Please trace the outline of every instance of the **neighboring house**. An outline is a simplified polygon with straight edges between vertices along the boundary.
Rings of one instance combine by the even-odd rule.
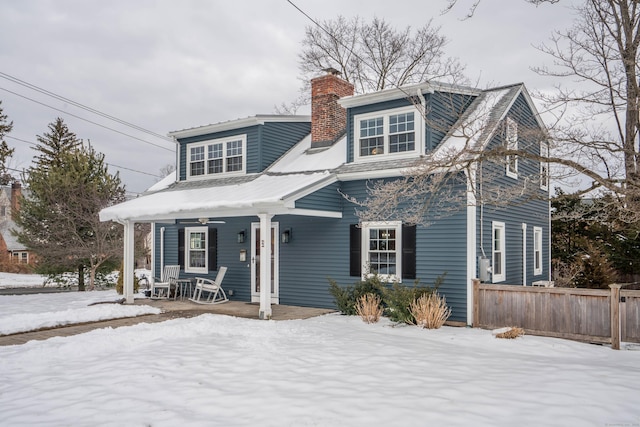
[[[6,262],[10,263],[25,264],[31,265],[35,264],[36,259],[35,255],[22,244],[18,242],[17,238],[11,231],[18,228],[13,219],[13,213],[18,211],[20,207],[19,198],[22,194],[22,188],[20,182],[15,182],[10,186],[4,186],[0,187],[0,261],[0,269],[6,269]]]
[[[463,171],[453,172],[462,178],[453,190],[465,198],[458,208],[425,226],[388,222],[359,222],[353,205],[342,194],[361,199],[367,196],[367,186],[376,180],[399,177],[419,159],[455,150],[461,144],[454,130],[483,122],[483,128],[470,141],[477,148],[507,142],[512,149],[528,137],[517,133],[518,125],[545,130],[524,85],[518,84],[487,90],[428,83],[352,97],[353,87],[332,72],[312,80],[312,116],[261,115],[169,133],[176,141],[177,157],[176,174],[136,199],[102,210],[101,220],[115,220],[125,225],[125,273],[133,264],[131,236],[135,222],[151,222],[154,239],[153,272],[158,277],[163,265],[181,264],[180,277],[214,277],[220,265],[228,267],[223,286],[233,292],[232,300],[260,302],[260,317],[270,317],[271,304],[334,307],[327,278],[348,286],[359,280],[372,267],[387,279],[412,286],[416,279],[430,285],[438,276],[447,273],[440,290],[453,310],[451,320],[470,325],[472,318],[472,279],[479,276],[490,282],[529,285],[534,281],[549,280],[550,236],[549,202],[543,197],[505,208],[486,206],[475,199],[479,174],[501,167],[498,179],[506,186],[522,183],[530,172],[546,171],[544,164],[513,156],[500,165],[478,162],[474,174]],[[128,302],[132,302],[132,284],[124,284]],[[538,191],[543,196],[549,195],[546,180]],[[536,154],[544,154],[544,147],[535,145]],[[427,111],[428,122],[423,119],[419,109]],[[435,128],[427,123],[440,123],[446,127]]]

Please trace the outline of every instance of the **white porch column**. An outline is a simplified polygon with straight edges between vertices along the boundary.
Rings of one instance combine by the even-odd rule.
[[[259,318],[267,320],[271,318],[272,314],[271,305],[271,259],[272,255],[271,228],[271,219],[274,215],[266,214],[259,214],[260,224],[260,273],[260,301]]]
[[[123,221],[124,231],[124,248],[123,261],[124,265],[123,272],[124,275],[123,280],[123,292],[127,304],[133,304],[134,300],[134,266],[135,262],[134,247],[134,222],[128,221]]]

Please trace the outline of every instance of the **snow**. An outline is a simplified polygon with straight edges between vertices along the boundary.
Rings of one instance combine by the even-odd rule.
[[[551,338],[526,336],[510,340],[497,339],[487,330],[446,327],[432,331],[410,326],[393,326],[386,318],[377,324],[365,324],[357,317],[327,315],[306,320],[264,321],[207,314],[198,317],[112,329],[106,328],[79,335],[29,342],[23,345],[0,347],[0,412],[3,425],[184,426],[384,426],[514,426],[586,426],[639,425],[640,411],[637,400],[640,390],[640,351],[629,345],[622,350]],[[30,295],[6,305],[6,297],[0,297],[2,313],[11,306],[11,314],[53,312],[77,309],[93,298],[112,297],[106,292]]]
[[[27,287],[43,287],[46,280],[47,276],[40,275],[34,274],[16,274],[10,273],[0,272],[0,289],[12,288]]]
[[[41,328],[126,317],[132,317],[147,314],[157,314],[161,312],[159,308],[141,305],[101,304],[89,306],[89,304],[99,302],[112,302],[123,298],[114,290],[107,291],[79,292],[70,292],[29,295],[12,295],[0,296],[0,335],[36,330]],[[59,311],[56,307],[62,307]]]
[[[346,160],[346,137],[344,137],[328,148],[319,150],[311,150],[311,136],[309,135],[296,145],[272,166],[268,170],[268,172],[288,173],[295,172],[302,172],[332,170],[343,164]]]
[[[270,176],[262,175],[251,181],[239,184],[158,192],[146,195],[103,209],[100,213],[100,221],[138,219],[188,217],[206,212],[224,209],[244,209],[264,205],[282,204],[288,198],[324,180],[329,176],[328,172],[307,173]]]

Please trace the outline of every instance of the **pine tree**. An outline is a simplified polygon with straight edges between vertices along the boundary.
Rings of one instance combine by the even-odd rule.
[[[0,185],[6,185],[13,181],[13,178],[9,172],[6,165],[7,161],[14,153],[14,149],[9,147],[4,138],[6,134],[10,133],[13,127],[13,122],[7,122],[8,116],[3,113],[2,105],[2,101],[0,101]]]
[[[26,183],[30,192],[29,198],[24,198],[16,222],[22,229],[17,235],[19,241],[37,253],[42,261],[41,272],[58,271],[61,267],[78,269],[80,290],[84,290],[84,271],[87,267],[90,272],[89,290],[94,288],[95,274],[100,265],[120,257],[122,248],[122,230],[119,225],[109,222],[100,222],[98,214],[106,206],[123,201],[125,192],[118,175],[111,175],[104,161],[104,155],[96,152],[93,148],[83,146],[67,128],[60,118],[48,127],[52,132],[38,138],[40,144],[35,149],[41,152],[28,172]]]

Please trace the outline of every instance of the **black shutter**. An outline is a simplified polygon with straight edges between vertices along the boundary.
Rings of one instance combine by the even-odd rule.
[[[416,225],[402,225],[402,279],[416,279]]]
[[[217,263],[217,228],[210,228],[208,235],[208,271],[214,271],[218,270]]]
[[[362,273],[361,269],[362,265],[361,254],[361,228],[356,224],[350,224],[350,276],[354,276],[361,277]]]
[[[185,270],[185,230],[183,229],[179,229],[178,232],[178,261],[181,270]]]

